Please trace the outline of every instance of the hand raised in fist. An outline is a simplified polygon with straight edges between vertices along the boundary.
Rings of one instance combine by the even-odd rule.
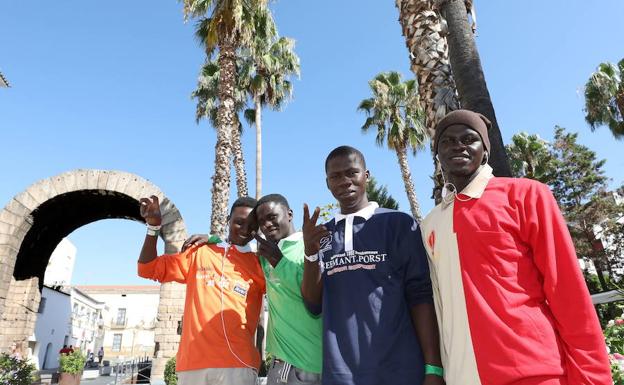
[[[305,248],[305,254],[309,256],[313,255],[319,252],[320,248],[320,242],[322,238],[328,236],[329,232],[324,225],[316,225],[320,214],[320,208],[316,207],[312,216],[310,217],[308,205],[304,203],[303,224],[302,229]]]
[[[140,198],[140,215],[145,219],[146,223],[150,225],[155,226],[161,225],[162,219],[160,209],[158,196],[153,195],[149,198]]]

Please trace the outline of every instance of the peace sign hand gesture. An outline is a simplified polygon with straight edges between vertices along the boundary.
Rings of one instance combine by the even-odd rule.
[[[310,217],[308,205],[304,203],[303,214],[303,224],[302,229],[305,249],[305,253],[308,257],[319,252],[320,248],[320,242],[322,238],[328,236],[330,233],[324,225],[316,225],[320,214],[320,208],[316,207],[312,216]]]
[[[257,242],[257,254],[262,257],[266,259],[273,267],[277,266],[278,262],[283,258],[283,255],[279,248],[277,244],[263,238],[256,233],[254,237]]]
[[[161,225],[162,219],[160,209],[158,196],[152,195],[151,198],[140,198],[140,215],[145,219],[146,223],[153,226],[157,226]]]

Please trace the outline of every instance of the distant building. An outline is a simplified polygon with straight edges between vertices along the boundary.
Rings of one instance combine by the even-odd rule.
[[[70,286],[76,257],[77,250],[73,243],[66,238],[63,238],[52,253],[45,271],[44,285],[51,287],[60,285],[65,286]]]
[[[83,322],[77,320],[82,319],[77,312],[86,306],[75,305],[78,311],[72,312],[72,307],[77,302],[94,304],[94,300],[82,299],[80,294],[74,294],[70,286],[77,250],[75,246],[65,237],[57,246],[51,256],[46,269],[34,333],[29,340],[29,346],[33,359],[39,369],[49,369],[58,367],[59,350],[66,344],[81,347],[87,339],[83,338]],[[101,313],[100,305],[88,306],[92,310]]]
[[[102,346],[104,347],[104,360],[117,361],[153,355],[155,347],[154,339],[160,294],[160,286],[156,285],[144,286],[80,286],[76,288],[105,305],[105,310],[103,314],[103,323],[104,333]]]
[[[69,292],[65,291],[60,287],[50,287],[44,286],[41,295],[41,299],[38,310],[37,318],[33,343],[32,355],[37,358],[34,362],[38,362],[39,369],[48,369],[57,368],[59,364],[58,359],[60,350],[64,344],[69,345],[70,337],[71,301]]]
[[[81,349],[84,354],[90,352],[97,352],[102,343],[104,335],[104,330],[102,316],[106,309],[105,303],[99,301],[75,287],[71,287],[71,332],[68,344]]]

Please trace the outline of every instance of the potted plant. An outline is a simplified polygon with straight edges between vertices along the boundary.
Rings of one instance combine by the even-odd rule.
[[[0,384],[5,385],[30,385],[34,380],[33,374],[35,373],[36,369],[34,365],[26,360],[5,353],[1,353],[0,356]]]
[[[72,352],[66,354],[64,353],[60,355],[59,362],[59,370],[60,374],[59,385],[79,385],[83,370],[87,358],[81,353],[79,349],[77,349]]]

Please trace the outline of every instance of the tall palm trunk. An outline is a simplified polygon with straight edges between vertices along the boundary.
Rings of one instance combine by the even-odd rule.
[[[399,18],[406,41],[406,45],[410,54],[411,70],[417,77],[419,88],[420,101],[426,114],[426,128],[433,139],[435,124],[448,113],[459,108],[459,103],[457,99],[454,82],[448,56],[448,47],[441,17],[434,9],[433,0],[397,0],[396,4],[399,10]]]
[[[259,95],[254,98],[255,110],[256,141],[256,199],[260,199],[262,192],[262,114],[261,116],[262,108],[260,99]]]
[[[420,224],[422,217],[419,204],[416,195],[415,188],[411,176],[411,172],[409,167],[407,153],[407,149],[405,145],[400,148],[396,148],[396,152],[404,183],[406,192],[410,206],[413,218]]]
[[[219,55],[218,62],[220,69],[220,78],[218,88],[220,102],[217,115],[218,124],[217,131],[217,141],[215,147],[215,172],[213,177],[212,196],[211,234],[224,236],[227,222],[230,185],[230,161],[232,153],[232,132],[236,127],[236,116],[234,94],[236,70],[235,55],[235,48],[232,37],[219,35]]]
[[[438,6],[448,25],[448,39],[450,61],[462,108],[481,113],[492,121],[492,127],[489,131],[489,135],[491,146],[489,157],[489,162],[497,176],[511,176],[511,171],[492,103],[484,76],[472,29],[468,21],[467,10],[464,0],[438,0]]]
[[[233,162],[235,170],[236,176],[237,193],[238,197],[248,196],[247,176],[246,176],[244,156],[243,153],[241,139],[241,131],[240,127],[235,127],[232,132],[232,140]]]
[[[426,115],[425,123],[431,140],[431,148],[433,151],[433,145],[434,130],[437,123],[448,113],[459,108],[459,104],[448,56],[448,47],[446,39],[446,29],[442,18],[434,7],[433,0],[397,0],[396,5],[399,10],[399,19],[406,42],[406,46],[410,55],[411,69],[418,81],[420,102]],[[434,167],[434,185],[433,196],[437,204],[440,202],[443,182],[441,176],[441,169],[432,152]]]

